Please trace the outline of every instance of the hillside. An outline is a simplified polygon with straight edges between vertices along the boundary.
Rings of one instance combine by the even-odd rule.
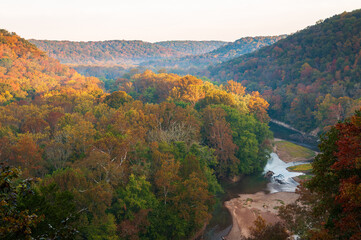
[[[198,55],[210,52],[219,48],[227,44],[227,42],[221,41],[163,41],[161,42],[157,42],[154,44],[167,48],[172,49],[179,52],[190,55]]]
[[[361,9],[348,13],[344,12],[289,36],[273,45],[264,48],[256,52],[251,53],[210,68],[210,75],[213,80],[224,81],[231,79],[240,82],[250,90],[259,90],[270,103],[270,113],[271,117],[288,123],[301,130],[310,131],[315,129],[315,133],[350,115],[360,106],[361,86],[360,82],[361,74]]]
[[[241,38],[235,41],[236,42],[229,43],[215,50],[205,54],[205,58],[206,57],[213,59],[217,59],[217,61],[223,61],[235,58],[248,53],[253,52],[263,47],[274,44],[276,42],[286,37],[288,35],[280,35],[278,36],[265,36],[251,37],[247,37]]]
[[[40,49],[46,52],[49,56],[57,59],[62,63],[68,64],[87,65],[127,65],[136,64],[142,61],[154,59],[178,57],[185,55],[184,53],[176,51],[176,50],[147,42],[139,41],[127,41],[123,40],[103,41],[76,42],[70,41],[60,41],[38,40],[31,39],[30,42],[34,44]]]
[[[98,86],[99,80],[93,77],[86,77],[82,76],[72,69],[67,66],[60,64],[58,61],[47,56],[34,45],[13,33],[10,33],[5,30],[0,30],[0,104],[16,100],[25,99],[29,97],[33,97],[38,94],[45,94],[51,91],[87,91],[100,90]]]
[[[229,43],[222,46],[212,51],[202,54],[182,57],[170,59],[161,59],[148,62],[141,63],[142,66],[146,66],[150,68],[166,68],[172,71],[176,71],[180,69],[189,69],[184,71],[185,72],[192,68],[200,69],[212,64],[217,64],[224,61],[255,51],[265,46],[271,45],[276,42],[285,37],[285,35],[278,36],[271,36],[251,37],[247,37],[239,39],[234,42]]]

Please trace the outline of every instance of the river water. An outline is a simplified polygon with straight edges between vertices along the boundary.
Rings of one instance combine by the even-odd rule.
[[[298,185],[298,183],[291,178],[304,174],[303,173],[291,172],[287,170],[288,167],[304,163],[305,162],[290,163],[286,163],[281,160],[276,153],[271,153],[270,157],[262,173],[252,176],[247,176],[237,183],[223,182],[222,185],[225,193],[218,197],[219,201],[212,215],[212,218],[204,233],[203,238],[207,240],[219,240],[222,236],[226,236],[232,228],[232,219],[230,214],[223,204],[224,202],[237,197],[241,194],[251,194],[263,191],[266,193],[285,192],[294,192]],[[294,137],[295,133],[290,130],[277,125],[270,125],[271,129],[274,133],[275,137],[284,139],[304,146],[314,150],[318,150],[316,144],[318,143],[315,140],[298,142]],[[267,171],[271,171],[275,174],[269,181],[263,176]]]
[[[291,178],[304,174],[303,173],[289,172],[286,168],[296,165],[301,164],[304,162],[290,163],[286,163],[279,159],[278,155],[274,153],[271,153],[270,158],[267,163],[262,174],[244,177],[242,180],[236,183],[222,183],[225,193],[220,197],[220,201],[216,207],[211,220],[207,227],[203,237],[208,240],[217,240],[222,238],[220,237],[227,235],[232,226],[232,219],[230,214],[227,209],[223,205],[223,203],[233,198],[237,198],[241,194],[251,194],[263,191],[266,193],[285,192],[295,192],[298,183]],[[274,178],[267,180],[264,176],[264,174],[269,171],[274,172]]]
[[[266,165],[264,169],[264,173],[270,171],[274,172],[274,177],[267,185],[267,189],[270,193],[281,192],[295,192],[296,189],[298,185],[298,183],[292,178],[298,176],[303,175],[303,173],[297,172],[291,172],[287,170],[287,168],[293,166],[306,163],[310,163],[308,162],[294,162],[286,163],[281,160],[276,153],[271,153],[271,156]]]

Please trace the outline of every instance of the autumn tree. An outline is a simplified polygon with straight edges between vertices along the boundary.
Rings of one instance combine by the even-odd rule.
[[[12,152],[10,158],[10,163],[16,166],[21,166],[24,170],[24,176],[38,176],[43,172],[43,168],[42,150],[34,141],[30,134],[26,134],[21,136],[16,145],[12,146]]]
[[[233,107],[237,106],[237,101],[234,95],[230,94],[224,90],[217,89],[213,88],[206,92],[205,98],[201,100],[196,107],[201,108],[203,108],[209,105],[214,105],[221,104]]]
[[[169,197],[175,193],[177,184],[178,183],[180,179],[178,175],[179,167],[180,167],[179,162],[178,162],[173,158],[167,154],[161,154],[160,164],[161,162],[160,168],[155,174],[155,183],[160,192],[160,197],[163,201],[166,206],[167,202],[167,201]]]
[[[238,95],[243,96],[245,94],[245,90],[246,88],[240,83],[236,82],[232,80],[229,80],[225,86],[224,86],[227,91]]]
[[[176,100],[184,101],[189,103],[194,104],[205,96],[205,92],[202,86],[203,84],[202,80],[199,79],[193,76],[187,75],[187,76],[180,78],[175,84],[175,85],[170,94],[170,97]]]
[[[35,133],[44,132],[49,125],[45,120],[39,117],[30,117],[26,119],[21,128],[21,131],[24,133],[29,132],[35,134]]]
[[[127,92],[121,91],[117,91],[112,93],[106,97],[104,102],[109,106],[113,108],[118,108],[122,105],[127,102],[130,102],[132,99],[133,98],[125,93]]]
[[[268,122],[269,120],[269,118],[267,112],[269,105],[269,104],[265,99],[260,96],[259,92],[255,91],[257,92],[252,92],[251,96],[248,102],[248,107],[251,113],[252,113],[262,122]]]
[[[236,151],[237,147],[233,142],[232,132],[229,123],[225,120],[226,113],[223,109],[219,108],[215,108],[207,107],[203,112],[203,116],[205,124],[204,131],[205,137],[209,145],[214,148],[219,160],[219,168],[218,170],[220,175],[223,176],[231,175],[237,172],[237,164],[239,161],[235,156]]]

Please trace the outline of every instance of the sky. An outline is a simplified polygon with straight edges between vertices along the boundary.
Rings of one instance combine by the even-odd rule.
[[[287,34],[293,33],[313,24],[320,19],[325,19],[336,14],[361,8],[361,0],[238,0],[103,0],[0,0],[0,28],[16,33],[22,37],[28,39],[68,40],[77,41],[125,40],[140,40],[152,42],[170,40],[213,40],[234,41],[242,37]]]

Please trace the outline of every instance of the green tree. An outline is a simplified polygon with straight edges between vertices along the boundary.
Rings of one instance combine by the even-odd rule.
[[[250,174],[255,172],[262,171],[267,161],[269,154],[270,147],[267,143],[267,139],[268,139],[272,136],[267,124],[259,122],[251,115],[246,115],[242,114],[235,109],[228,106],[221,106],[227,113],[226,119],[229,124],[232,130],[233,140],[238,148],[235,155],[239,160],[238,168],[240,174]]]
[[[111,212],[115,215],[118,221],[126,219],[133,219],[136,213],[143,209],[152,209],[157,206],[158,202],[154,195],[151,191],[151,184],[146,180],[145,176],[138,177],[131,173],[128,183],[124,188],[117,189],[116,199],[113,203],[111,208]]]
[[[3,239],[32,239],[32,228],[37,226],[37,224],[43,220],[43,217],[36,214],[33,209],[25,208],[20,207],[19,198],[33,194],[31,186],[31,180],[28,179],[24,180],[19,179],[21,173],[19,169],[6,166],[2,163],[0,166],[0,237]]]
[[[79,217],[84,211],[77,211],[74,196],[70,191],[61,191],[55,182],[48,185],[44,185],[40,184],[35,190],[33,195],[22,197],[21,202],[22,207],[26,209],[34,209],[38,215],[44,216],[44,221],[40,222],[33,231],[33,236],[37,238],[60,239],[73,239],[79,234],[77,226]]]

